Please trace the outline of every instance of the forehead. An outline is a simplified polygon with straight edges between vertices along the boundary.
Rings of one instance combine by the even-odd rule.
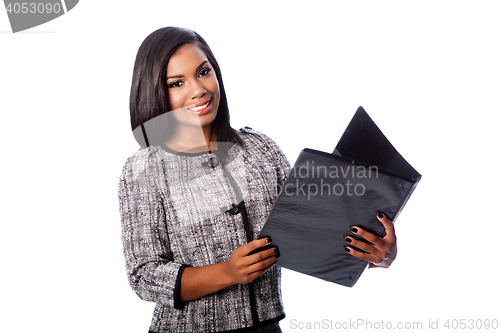
[[[204,53],[197,45],[193,44],[186,44],[179,48],[177,51],[170,59],[167,66],[167,75],[177,75],[184,74],[184,72],[188,72],[195,71],[199,65],[205,61],[208,61],[208,59]]]

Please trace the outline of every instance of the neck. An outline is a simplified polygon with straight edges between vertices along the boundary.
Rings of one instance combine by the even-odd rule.
[[[193,152],[191,153],[214,150],[217,149],[217,137],[212,130],[211,123],[209,126],[199,127],[180,127],[165,141],[165,145],[172,150],[183,152]]]
[[[208,150],[211,150],[215,148],[213,147],[211,148],[211,142],[214,143],[217,141],[215,133],[212,131],[212,127],[211,124],[209,128],[206,128],[209,126],[207,126],[203,128],[203,133],[206,146],[207,144]]]

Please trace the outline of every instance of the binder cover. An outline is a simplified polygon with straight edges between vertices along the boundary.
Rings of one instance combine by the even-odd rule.
[[[279,196],[267,221],[259,237],[271,236],[273,245],[279,246],[280,254],[277,265],[352,288],[366,267],[368,263],[347,253],[343,247],[348,244],[343,240],[345,235],[357,238],[350,230],[351,225],[357,225],[380,236],[384,235],[385,230],[376,217],[376,212],[381,211],[394,222],[420,180],[421,175],[411,167],[390,143],[362,107],[359,107],[332,154],[305,148],[300,154],[283,186],[279,191]]]

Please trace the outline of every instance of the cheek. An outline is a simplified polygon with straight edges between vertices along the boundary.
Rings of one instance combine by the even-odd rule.
[[[184,96],[183,95],[179,90],[180,89],[172,89],[170,90],[169,91],[169,106],[171,110],[179,109],[179,108],[183,107]]]
[[[218,106],[220,99],[220,90],[218,82],[215,76],[214,75],[214,79],[210,81],[210,90],[215,93],[214,94],[216,99],[215,101],[217,104]]]

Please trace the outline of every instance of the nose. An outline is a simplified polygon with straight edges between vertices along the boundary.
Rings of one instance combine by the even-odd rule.
[[[193,100],[203,97],[207,92],[206,88],[205,87],[201,81],[199,80],[194,79],[191,83],[191,99]]]

